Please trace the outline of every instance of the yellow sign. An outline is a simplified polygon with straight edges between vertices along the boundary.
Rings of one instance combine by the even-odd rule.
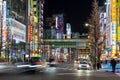
[[[117,40],[120,41],[120,26],[118,26],[117,29]]]
[[[37,52],[35,49],[34,54],[38,54],[38,50]]]
[[[112,22],[115,21],[116,23],[116,0],[112,0]]]
[[[112,34],[112,37],[113,39],[117,37],[116,36],[115,34]]]

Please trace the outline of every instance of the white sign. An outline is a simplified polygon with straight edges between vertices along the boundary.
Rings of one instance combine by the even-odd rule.
[[[3,1],[2,12],[3,19],[2,24],[2,41],[6,41],[7,37],[6,28],[7,30],[6,23],[6,1]]]
[[[11,30],[13,37],[13,39],[23,42],[26,42],[26,26],[23,24],[17,21],[18,20],[11,19]]]

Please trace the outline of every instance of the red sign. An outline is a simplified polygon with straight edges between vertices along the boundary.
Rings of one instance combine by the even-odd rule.
[[[33,34],[32,36],[33,32],[33,28],[31,24],[30,27],[30,38],[29,36],[30,43],[32,40],[32,38]]]

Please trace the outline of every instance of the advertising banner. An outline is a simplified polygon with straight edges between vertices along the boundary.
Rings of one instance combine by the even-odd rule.
[[[0,0],[0,44],[2,41],[1,42],[2,35],[1,33],[2,29],[2,25],[1,27],[2,23],[2,0]]]
[[[55,14],[57,15],[53,15],[53,17],[56,21],[56,29],[57,31],[56,30],[57,34],[57,39],[61,39],[63,35],[64,22],[63,14]]]
[[[18,20],[11,19],[11,30],[13,37],[13,39],[23,42],[26,42],[26,26],[23,24],[17,21]]]
[[[2,16],[3,19],[2,24],[2,38],[3,42],[6,42],[7,35],[6,32],[7,34],[6,29],[7,29],[6,24],[6,1],[3,1],[2,14],[3,18]]]
[[[0,20],[2,17],[2,0],[0,0]],[[1,23],[1,19],[0,21]]]
[[[68,39],[72,38],[71,37],[71,27],[70,23],[67,23],[66,26],[66,34]]]
[[[111,15],[112,19],[112,54],[116,54],[116,11],[117,13],[116,8],[117,10],[116,3],[117,5],[116,0],[112,0],[112,5],[111,10],[112,8],[111,12],[112,16]]]
[[[33,27],[34,26],[30,25],[30,31],[29,35],[30,33],[29,40],[31,43],[33,39],[32,40],[33,36]]]
[[[118,28],[117,31],[118,34],[116,35],[118,36],[117,40],[120,41],[120,26],[118,27],[116,28]]]

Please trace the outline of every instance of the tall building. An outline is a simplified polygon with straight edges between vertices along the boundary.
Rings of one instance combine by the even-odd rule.
[[[57,34],[56,35],[57,39],[62,39],[63,38],[64,28],[64,15],[62,14],[54,14],[53,17],[55,21],[56,32]]]
[[[120,18],[119,12],[120,14],[120,8],[118,7],[120,7],[119,3],[120,5],[120,0],[106,0],[106,4],[104,5],[106,5],[106,9],[105,22],[105,26],[104,30],[106,31],[106,50],[107,52],[105,53],[109,54],[106,56],[114,58],[120,57],[120,33],[119,35],[120,30],[119,23],[120,21],[119,16]]]
[[[25,57],[23,56],[28,54],[26,53],[28,53],[30,57],[31,55],[36,54],[34,55],[41,53],[43,41],[43,14],[44,5],[43,7],[44,1],[45,0],[0,0],[0,19],[4,18],[2,19],[4,20],[0,20],[1,21],[2,21],[0,25],[0,37],[2,37],[0,41],[1,46],[0,51],[3,49],[1,54],[0,55],[2,54],[3,57],[7,57],[8,58],[12,56],[15,57]],[[27,46],[25,45],[28,44]],[[7,51],[9,52],[4,52]]]
[[[29,5],[28,10],[28,16],[29,14],[28,21],[29,19],[28,28],[28,38],[29,48],[30,46],[29,50],[30,56],[33,56],[33,53],[36,53],[37,55],[38,47],[38,30],[39,32],[38,28],[39,30],[38,25],[38,10],[39,12],[38,5],[38,0],[29,0],[28,3],[28,7]]]
[[[30,48],[30,52],[31,56],[37,56],[42,53],[43,41],[43,17],[44,11],[43,13],[44,5],[43,7],[44,1],[45,0],[29,0],[29,1],[28,5],[29,3],[28,11],[29,9],[28,14],[30,15],[29,19],[29,23],[28,26],[29,24],[28,29],[29,30],[28,37],[28,42],[30,45],[29,44]]]
[[[2,35],[1,42],[2,46],[1,47],[2,51],[1,52],[1,57],[6,58],[7,58],[8,61],[9,59],[9,57],[18,57],[22,56],[22,51],[25,51],[26,35],[26,22],[25,24],[26,18],[25,20],[26,16],[26,0],[0,0],[0,4],[2,4],[2,6],[0,6],[0,9],[2,9],[0,12],[1,12],[2,18],[0,21],[2,21],[1,24],[1,37]]]
[[[66,35],[67,39],[71,39],[71,27],[70,23],[67,23],[66,26]]]

